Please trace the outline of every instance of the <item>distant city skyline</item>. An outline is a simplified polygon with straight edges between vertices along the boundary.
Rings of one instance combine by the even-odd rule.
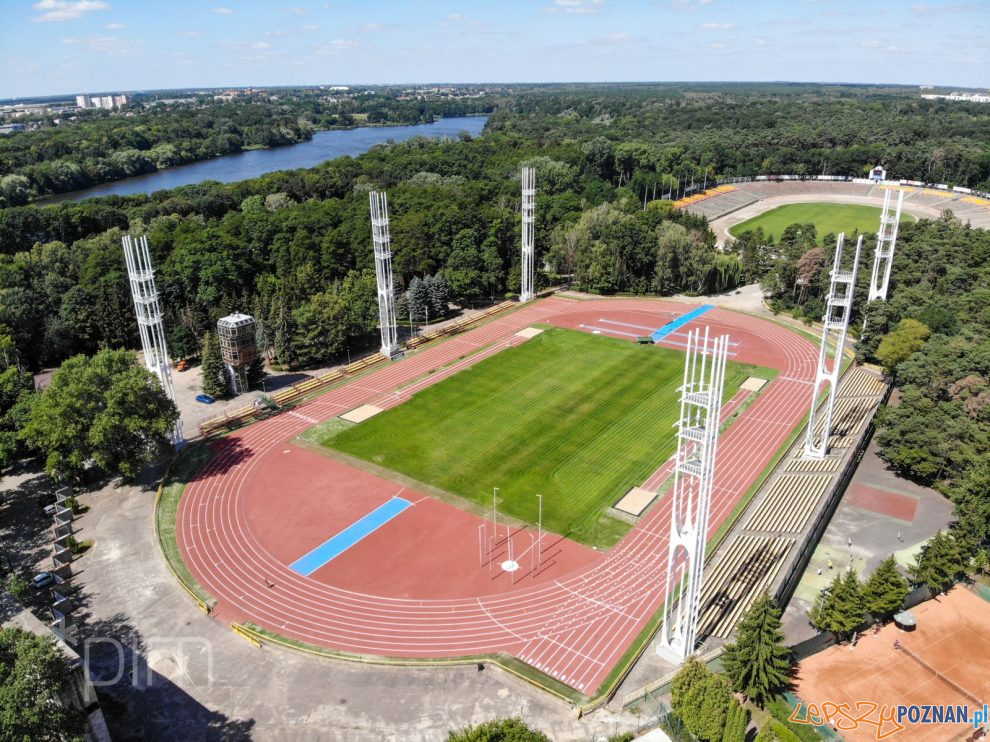
[[[771,81],[909,84],[985,88],[990,86],[990,3],[941,1],[775,0],[748,2],[737,0],[503,0],[495,3],[434,0],[356,2],[263,2],[256,0],[141,2],[134,0],[5,0],[0,8],[0,99],[170,88],[453,82]]]

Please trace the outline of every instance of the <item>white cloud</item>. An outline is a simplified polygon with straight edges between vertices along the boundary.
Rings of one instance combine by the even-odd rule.
[[[729,30],[735,28],[735,24],[731,23],[721,23],[709,22],[703,24],[702,27],[704,29],[721,30]]]
[[[298,16],[303,16],[308,15],[309,11],[303,8],[299,7],[292,7],[290,8],[285,8],[282,12]]]
[[[126,28],[126,25],[124,24],[114,22],[114,23],[105,24],[105,28],[111,30],[118,30]]]
[[[186,37],[196,37],[201,36],[201,32],[193,30],[189,30],[191,31],[186,31],[181,33],[180,35]]]
[[[74,2],[70,0],[40,0],[32,5],[35,10],[44,11],[41,15],[31,18],[35,22],[60,22],[78,19],[88,12],[99,10],[107,10],[111,7],[108,3],[97,0],[78,0]]]
[[[452,13],[447,16],[447,20],[454,21],[462,21],[467,20],[468,17],[466,15],[458,13]]]
[[[229,15],[235,13],[232,9],[225,7],[218,7],[213,9],[214,14]]]
[[[543,9],[545,13],[555,13],[562,12],[572,14],[581,14],[583,15],[599,13],[600,7],[604,4],[604,0],[554,0],[554,5]]]
[[[119,56],[131,54],[145,42],[141,41],[131,41],[109,36],[86,36],[84,37],[66,37],[61,39],[61,43],[69,45],[77,45],[82,46],[93,52],[114,56]]]
[[[308,31],[313,31],[318,29],[320,27],[316,24],[307,24],[300,27],[300,30],[305,32]]]
[[[952,13],[964,13],[976,11],[980,9],[979,5],[972,3],[960,3],[944,5],[933,5],[921,3],[917,3],[911,6],[911,10],[918,15],[932,15]]]
[[[364,33],[370,33],[380,31],[384,29],[384,25],[379,23],[370,23],[363,25],[359,30]]]
[[[267,49],[271,47],[269,43],[262,41],[258,41],[253,44],[251,48],[260,49]]]
[[[336,39],[324,44],[320,44],[316,46],[316,53],[321,56],[337,54],[354,48],[358,46],[357,42],[347,39]]]

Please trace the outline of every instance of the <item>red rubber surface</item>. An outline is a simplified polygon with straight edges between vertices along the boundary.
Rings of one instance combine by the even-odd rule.
[[[888,491],[856,483],[849,486],[844,499],[845,504],[900,520],[910,524],[914,522],[919,503],[917,498]]]
[[[255,424],[215,444],[219,450],[182,496],[177,516],[179,550],[197,580],[219,601],[214,614],[226,621],[247,620],[308,643],[360,654],[425,658],[506,651],[584,693],[593,694],[661,603],[671,498],[665,498],[617,545],[604,555],[556,536],[545,535],[541,570],[532,575],[526,557],[514,577],[478,564],[478,517],[407,489],[400,495],[416,504],[307,578],[286,566],[400,491],[401,486],[296,447],[289,442],[305,428],[367,402],[387,407],[519,340],[512,333],[537,321],[572,327],[607,320],[656,328],[691,309],[682,304],[643,299],[572,301],[553,296],[436,346],[427,348],[293,410]],[[818,349],[809,341],[773,323],[717,309],[707,313],[664,341],[674,347],[692,327],[705,325],[730,335],[736,360],[778,368],[782,373],[721,437],[709,527],[713,534],[806,412]],[[395,393],[395,388],[479,348],[484,349]],[[527,531],[512,535],[516,555],[531,542]]]

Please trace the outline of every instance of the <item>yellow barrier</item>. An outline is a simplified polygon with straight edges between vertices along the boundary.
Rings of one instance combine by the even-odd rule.
[[[237,623],[231,623],[231,627],[234,633],[246,640],[257,648],[262,648],[262,642],[248,629]]]

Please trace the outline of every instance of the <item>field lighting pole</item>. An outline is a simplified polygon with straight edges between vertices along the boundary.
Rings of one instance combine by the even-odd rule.
[[[122,242],[126,265],[146,367],[157,377],[167,397],[175,403],[175,394],[171,374],[171,368],[168,355],[158,294],[146,235],[132,241],[131,235],[123,235]],[[177,422],[170,434],[170,441],[179,448],[183,442],[181,422]]]
[[[891,215],[891,191],[887,190],[885,194],[884,203],[878,232],[873,266],[867,302],[869,303],[877,299],[886,300],[888,291],[893,259],[896,243],[904,196],[904,191],[899,191],[895,215]]]
[[[390,244],[389,222],[386,193],[371,191],[369,195],[379,310],[379,320],[381,335],[381,354],[387,358],[392,358],[398,351],[398,346],[393,277]]]
[[[535,258],[534,245],[535,213],[535,170],[531,167],[524,167],[521,174],[522,194],[522,245],[521,268],[521,284],[520,301],[525,302],[532,300],[535,296],[534,285],[534,262]]]
[[[823,318],[822,336],[814,386],[804,449],[804,457],[822,459],[827,454],[832,421],[847,332],[853,304],[858,266],[863,240],[862,234],[858,239],[851,270],[842,270],[841,265],[844,243],[844,233],[840,233],[837,242],[825,314]],[[823,414],[819,409],[819,403],[825,383],[829,392]],[[834,341],[834,355],[830,369],[828,363],[828,347]],[[816,430],[821,427],[820,438],[816,439]]]
[[[700,328],[690,332],[688,336],[677,433],[678,449],[675,458],[673,494],[665,589],[664,616],[657,653],[665,660],[679,666],[694,650],[700,617],[704,562],[708,528],[729,337],[722,335],[710,341],[707,326],[702,336]]]

